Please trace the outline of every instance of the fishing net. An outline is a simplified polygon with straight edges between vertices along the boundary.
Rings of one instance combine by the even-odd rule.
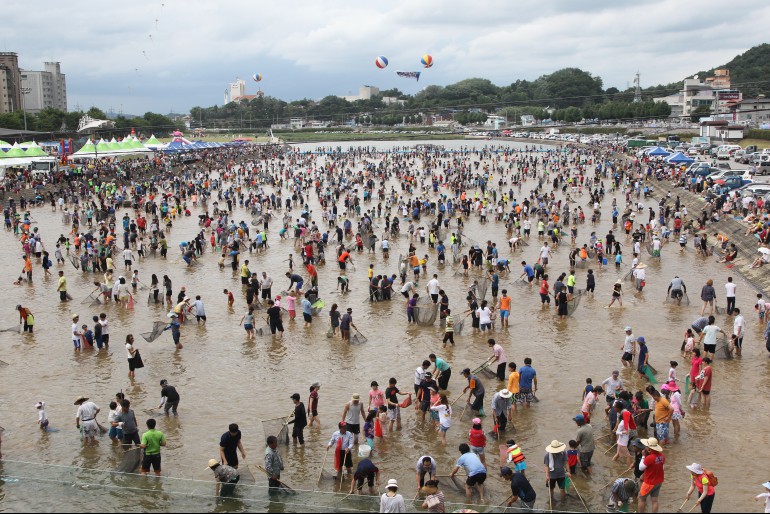
[[[670,304],[677,304],[677,299],[673,292],[668,294],[666,298],[665,303]],[[681,300],[681,305],[689,306],[691,302],[687,293],[684,291]]]
[[[461,336],[464,328],[467,317],[465,317],[454,324],[454,334],[460,336]]]
[[[529,284],[528,279],[524,277],[520,277],[512,283],[515,285],[521,287],[527,287]]]
[[[368,342],[368,338],[364,336],[364,335],[357,331],[350,335],[350,341],[349,339],[350,344],[364,344],[364,343]]]
[[[152,342],[160,336],[168,325],[166,322],[161,321],[157,321],[153,323],[153,328],[151,332],[140,333],[140,336],[144,338],[148,342]]]
[[[717,350],[715,350],[714,357],[717,358],[723,358],[728,359],[732,358],[732,347],[731,349],[732,342],[727,340],[726,336],[722,334],[719,334],[716,339]]]
[[[137,470],[142,459],[142,448],[132,448],[132,449],[125,451],[123,458],[121,462],[116,469],[117,472],[122,473],[133,473]]]
[[[272,435],[278,437],[278,443],[280,444],[289,445],[289,431],[287,423],[290,418],[281,418],[283,417],[269,420],[265,420],[261,421],[264,434],[266,438]]]
[[[434,324],[438,316],[438,304],[431,303],[425,303],[414,307],[414,314],[417,324],[424,326],[430,326]]]
[[[99,297],[101,293],[98,291],[93,291],[90,295],[83,299],[80,303],[84,305],[88,304],[86,305],[92,306],[101,304]]]
[[[653,256],[654,253],[653,248],[652,242],[648,241],[644,243],[644,246],[650,256]]]
[[[458,245],[453,245],[452,247],[453,263],[457,263],[461,262],[462,258]]]
[[[327,338],[331,338],[334,337],[334,329],[331,327],[330,327],[327,332],[326,335]]]
[[[78,257],[74,255],[69,255],[68,257],[71,263],[75,269],[80,269],[80,263]]]
[[[0,332],[19,332],[20,330],[20,325],[18,324],[9,328],[3,329],[0,330]]]
[[[485,299],[490,285],[491,285],[491,280],[486,277],[482,277],[478,282],[476,290],[476,298],[481,301]]]
[[[258,336],[263,337],[267,337],[272,335],[269,325],[265,325],[264,326],[255,329],[254,333]]]
[[[248,465],[244,464],[238,468],[239,479],[238,483],[245,485],[255,485],[256,483],[255,478]]]
[[[472,371],[471,374],[476,374],[484,370],[488,369],[492,362],[493,362],[494,358],[490,358]]]
[[[568,316],[572,316],[579,305],[582,297],[585,291],[580,289],[573,294],[572,299],[567,302],[567,308]]]
[[[7,362],[0,360],[0,367],[5,367],[9,365]]]
[[[635,282],[635,278],[633,273],[633,269],[631,269],[624,275],[623,279],[624,281],[633,282],[631,283]]]

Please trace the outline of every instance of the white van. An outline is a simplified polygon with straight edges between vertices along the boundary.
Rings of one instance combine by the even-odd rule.
[[[717,148],[716,157],[719,160],[725,160],[729,159],[733,152],[742,148],[738,145],[722,145]]]

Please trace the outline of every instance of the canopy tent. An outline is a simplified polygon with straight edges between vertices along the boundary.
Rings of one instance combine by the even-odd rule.
[[[167,145],[162,151],[166,153],[176,153],[186,151],[190,151],[199,149],[193,144],[189,142],[183,142],[176,139],[183,139],[181,138],[175,138],[172,142]]]
[[[0,148],[4,149],[7,148],[11,148],[12,145],[6,141],[0,140]]]
[[[647,151],[647,155],[653,157],[666,157],[672,154],[660,147],[655,147]]]
[[[151,148],[155,148],[163,145],[154,135],[150,135],[152,136],[143,144],[147,147]]]
[[[47,157],[48,155],[37,143],[33,142],[26,149],[25,153],[27,157]]]
[[[72,155],[71,157],[75,159],[80,158],[92,158],[113,157],[117,156],[152,152],[152,150],[147,148],[137,140],[129,137],[120,142],[114,140],[107,142],[100,140],[96,145],[89,139],[83,147]]]
[[[23,150],[18,143],[14,143],[14,145],[1,157],[6,158],[25,158],[26,154]]]
[[[666,162],[673,164],[686,164],[693,163],[695,160],[687,156],[680,152],[677,152],[666,159]]]

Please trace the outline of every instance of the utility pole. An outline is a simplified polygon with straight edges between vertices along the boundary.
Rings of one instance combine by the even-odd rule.
[[[637,72],[634,80],[635,90],[633,103],[641,103],[642,101],[640,82],[640,73],[638,70]]]

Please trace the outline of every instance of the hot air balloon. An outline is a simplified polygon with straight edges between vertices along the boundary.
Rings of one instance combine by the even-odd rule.
[[[255,82],[260,82],[262,79],[262,75],[257,73],[255,73],[252,77]]]
[[[426,54],[422,56],[421,61],[422,65],[426,68],[431,68],[433,65],[433,60],[432,56]]]
[[[387,68],[388,64],[388,59],[384,56],[378,56],[375,61],[376,66],[381,69]]]

